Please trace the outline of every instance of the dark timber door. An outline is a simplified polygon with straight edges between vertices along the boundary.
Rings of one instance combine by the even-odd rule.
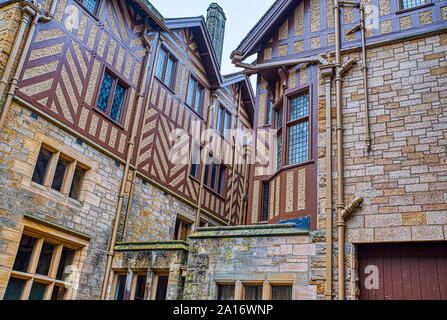
[[[371,244],[358,245],[360,300],[447,300],[447,242],[422,242],[417,243]]]

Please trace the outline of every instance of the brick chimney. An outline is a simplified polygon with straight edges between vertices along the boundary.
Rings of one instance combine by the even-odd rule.
[[[206,24],[219,65],[221,66],[223,47],[224,37],[226,18],[225,14],[222,8],[216,3],[211,3],[207,10]]]

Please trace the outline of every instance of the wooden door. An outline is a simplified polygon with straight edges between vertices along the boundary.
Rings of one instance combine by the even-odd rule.
[[[420,243],[367,244],[358,245],[360,300],[447,300],[447,242],[422,242]],[[373,274],[377,273],[376,284]]]

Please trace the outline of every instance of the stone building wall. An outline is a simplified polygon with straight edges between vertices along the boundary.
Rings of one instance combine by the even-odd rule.
[[[366,153],[365,109],[363,98],[362,71],[359,63],[344,77],[343,88],[343,118],[345,130],[344,135],[345,191],[347,200],[352,200],[356,196],[362,196],[364,200],[363,206],[346,220],[347,226],[346,240],[350,243],[357,243],[447,240],[447,93],[447,62],[446,58],[447,44],[447,33],[397,43],[368,50],[368,71],[372,149],[370,153]],[[349,265],[354,276],[356,255],[355,246],[347,246]],[[351,272],[347,272],[349,283],[354,283],[356,278],[349,279]],[[356,52],[348,56],[360,59]],[[352,287],[351,295],[357,294]]]
[[[321,281],[324,270],[324,256],[325,248],[322,242],[325,238],[318,234],[293,228],[293,226],[265,225],[267,226],[202,228],[190,238],[190,249],[185,282],[184,299],[189,300],[208,300],[217,298],[217,283],[233,283],[237,286],[250,282],[273,284],[278,282],[293,285],[292,299],[317,299],[322,297],[324,287]]]
[[[13,102],[5,126],[0,133],[0,297],[3,297],[21,237],[23,225],[23,215],[30,214],[78,232],[85,234],[91,238],[80,274],[79,289],[76,299],[99,299],[103,280],[106,260],[106,253],[111,236],[123,166],[117,166],[114,161],[85,143],[79,145],[74,137],[41,117],[36,120],[29,110]],[[63,197],[60,193],[50,191],[30,181],[42,141],[64,151],[91,165],[91,169],[87,172],[83,182],[85,197],[83,203]]]

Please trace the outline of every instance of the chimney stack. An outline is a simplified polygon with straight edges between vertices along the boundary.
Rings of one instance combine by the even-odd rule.
[[[207,10],[207,15],[206,24],[212,43],[216,56],[220,68],[221,65],[223,48],[226,18],[224,11],[217,3],[211,3]]]

